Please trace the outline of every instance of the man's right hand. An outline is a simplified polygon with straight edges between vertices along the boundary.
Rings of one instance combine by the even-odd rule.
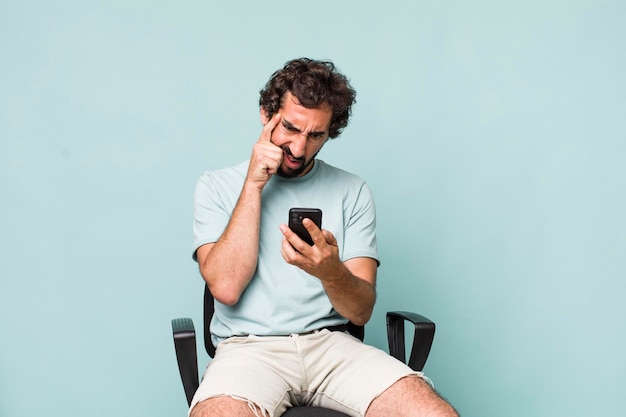
[[[277,172],[282,162],[283,154],[282,149],[271,142],[272,133],[282,117],[278,113],[268,121],[261,112],[264,127],[258,142],[254,145],[246,179],[242,190],[227,227],[216,243],[201,246],[197,251],[197,257],[201,272],[213,296],[222,304],[231,305],[236,304],[255,273],[258,259],[262,190],[273,174]]]
[[[272,132],[278,124],[281,118],[281,114],[277,113],[265,124],[258,142],[254,145],[246,180],[255,185],[261,190],[270,179],[271,176],[277,172],[282,162],[283,156],[283,150],[271,142]]]

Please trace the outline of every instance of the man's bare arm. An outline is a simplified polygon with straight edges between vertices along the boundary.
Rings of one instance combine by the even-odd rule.
[[[282,256],[289,263],[320,279],[333,306],[338,313],[355,324],[362,325],[368,321],[372,313],[376,298],[375,284],[376,280],[377,261],[366,257],[356,258],[343,262],[339,258],[337,243],[332,233],[326,230],[321,230],[314,225],[312,221],[305,219],[303,223],[309,232],[315,244],[311,246],[304,242],[292,231],[285,225],[280,225],[284,236],[282,248]]]
[[[280,120],[280,114],[276,114],[273,118],[266,123],[260,137],[253,150],[247,175],[240,195],[229,222],[224,232],[217,242],[201,246],[197,251],[197,258],[201,273],[215,299],[224,304],[232,305],[237,303],[241,295],[252,278],[256,269],[258,258],[262,190],[271,177],[277,170],[282,160],[283,150],[271,143],[271,133]]]

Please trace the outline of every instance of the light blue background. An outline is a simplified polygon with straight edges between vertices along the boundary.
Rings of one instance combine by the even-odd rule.
[[[623,1],[319,1],[315,2],[101,1],[61,1],[3,0],[0,4],[0,416],[183,416],[187,409],[176,368],[169,320],[188,315],[200,323],[202,282],[190,257],[192,191],[201,172],[244,160],[259,135],[258,92],[272,72],[289,59],[301,56],[332,59],[351,79],[359,95],[352,122],[342,137],[327,145],[320,157],[366,178],[377,198],[381,255],[378,308],[367,329],[369,342],[384,347],[384,310],[405,309],[427,314],[439,325],[427,372],[464,417],[623,416],[626,300],[626,125],[626,7]]]

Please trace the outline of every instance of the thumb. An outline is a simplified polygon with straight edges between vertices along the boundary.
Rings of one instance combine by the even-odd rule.
[[[322,229],[322,233],[324,238],[328,245],[337,246],[337,241],[333,234],[329,231],[325,229]]]

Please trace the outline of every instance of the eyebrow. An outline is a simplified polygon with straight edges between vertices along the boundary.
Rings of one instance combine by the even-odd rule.
[[[298,133],[302,133],[301,129],[297,127],[287,120],[283,118],[282,121],[283,125],[290,130],[297,131]],[[312,131],[308,133],[308,136],[314,136],[312,137],[318,136],[322,136],[327,133],[325,132],[327,131]]]

